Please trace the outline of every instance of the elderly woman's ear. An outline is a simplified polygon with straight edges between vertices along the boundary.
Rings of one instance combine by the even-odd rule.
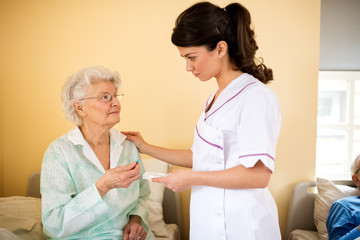
[[[359,189],[360,187],[360,181],[359,177],[355,174],[353,175],[352,176],[352,180]]]
[[[75,102],[73,105],[74,108],[79,116],[84,117],[85,115],[84,106],[79,102]]]

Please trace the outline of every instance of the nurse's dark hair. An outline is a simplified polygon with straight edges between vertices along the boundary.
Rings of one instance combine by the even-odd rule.
[[[223,40],[227,43],[228,49],[229,59],[235,70],[239,70],[251,74],[265,84],[274,79],[272,69],[266,67],[261,60],[256,59],[255,54],[258,48],[255,38],[255,34],[252,28],[251,17],[249,12],[245,7],[238,3],[234,3],[230,4],[223,9],[209,2],[201,2],[193,5],[180,14],[176,20],[175,27],[172,34],[171,40],[174,45],[181,47],[191,47],[204,46],[210,51],[214,50],[219,42]]]

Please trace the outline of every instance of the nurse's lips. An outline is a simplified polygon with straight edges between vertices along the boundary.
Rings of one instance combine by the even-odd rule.
[[[193,73],[195,77],[199,77],[200,74],[195,74]]]

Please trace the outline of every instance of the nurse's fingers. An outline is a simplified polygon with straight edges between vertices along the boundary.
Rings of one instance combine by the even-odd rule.
[[[151,181],[157,183],[164,183],[166,185],[167,184],[169,180],[168,177],[159,177],[157,178],[151,178]]]
[[[143,152],[142,149],[147,143],[146,142],[141,135],[140,132],[122,132],[125,136],[126,134],[127,139],[133,142],[141,153]]]
[[[140,132],[136,131],[121,131],[121,133],[127,136],[137,136],[141,135]]]

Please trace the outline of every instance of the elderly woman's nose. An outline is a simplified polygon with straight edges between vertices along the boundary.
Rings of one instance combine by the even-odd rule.
[[[114,106],[120,105],[120,102],[118,98],[117,97],[113,97],[111,101],[111,105]]]

